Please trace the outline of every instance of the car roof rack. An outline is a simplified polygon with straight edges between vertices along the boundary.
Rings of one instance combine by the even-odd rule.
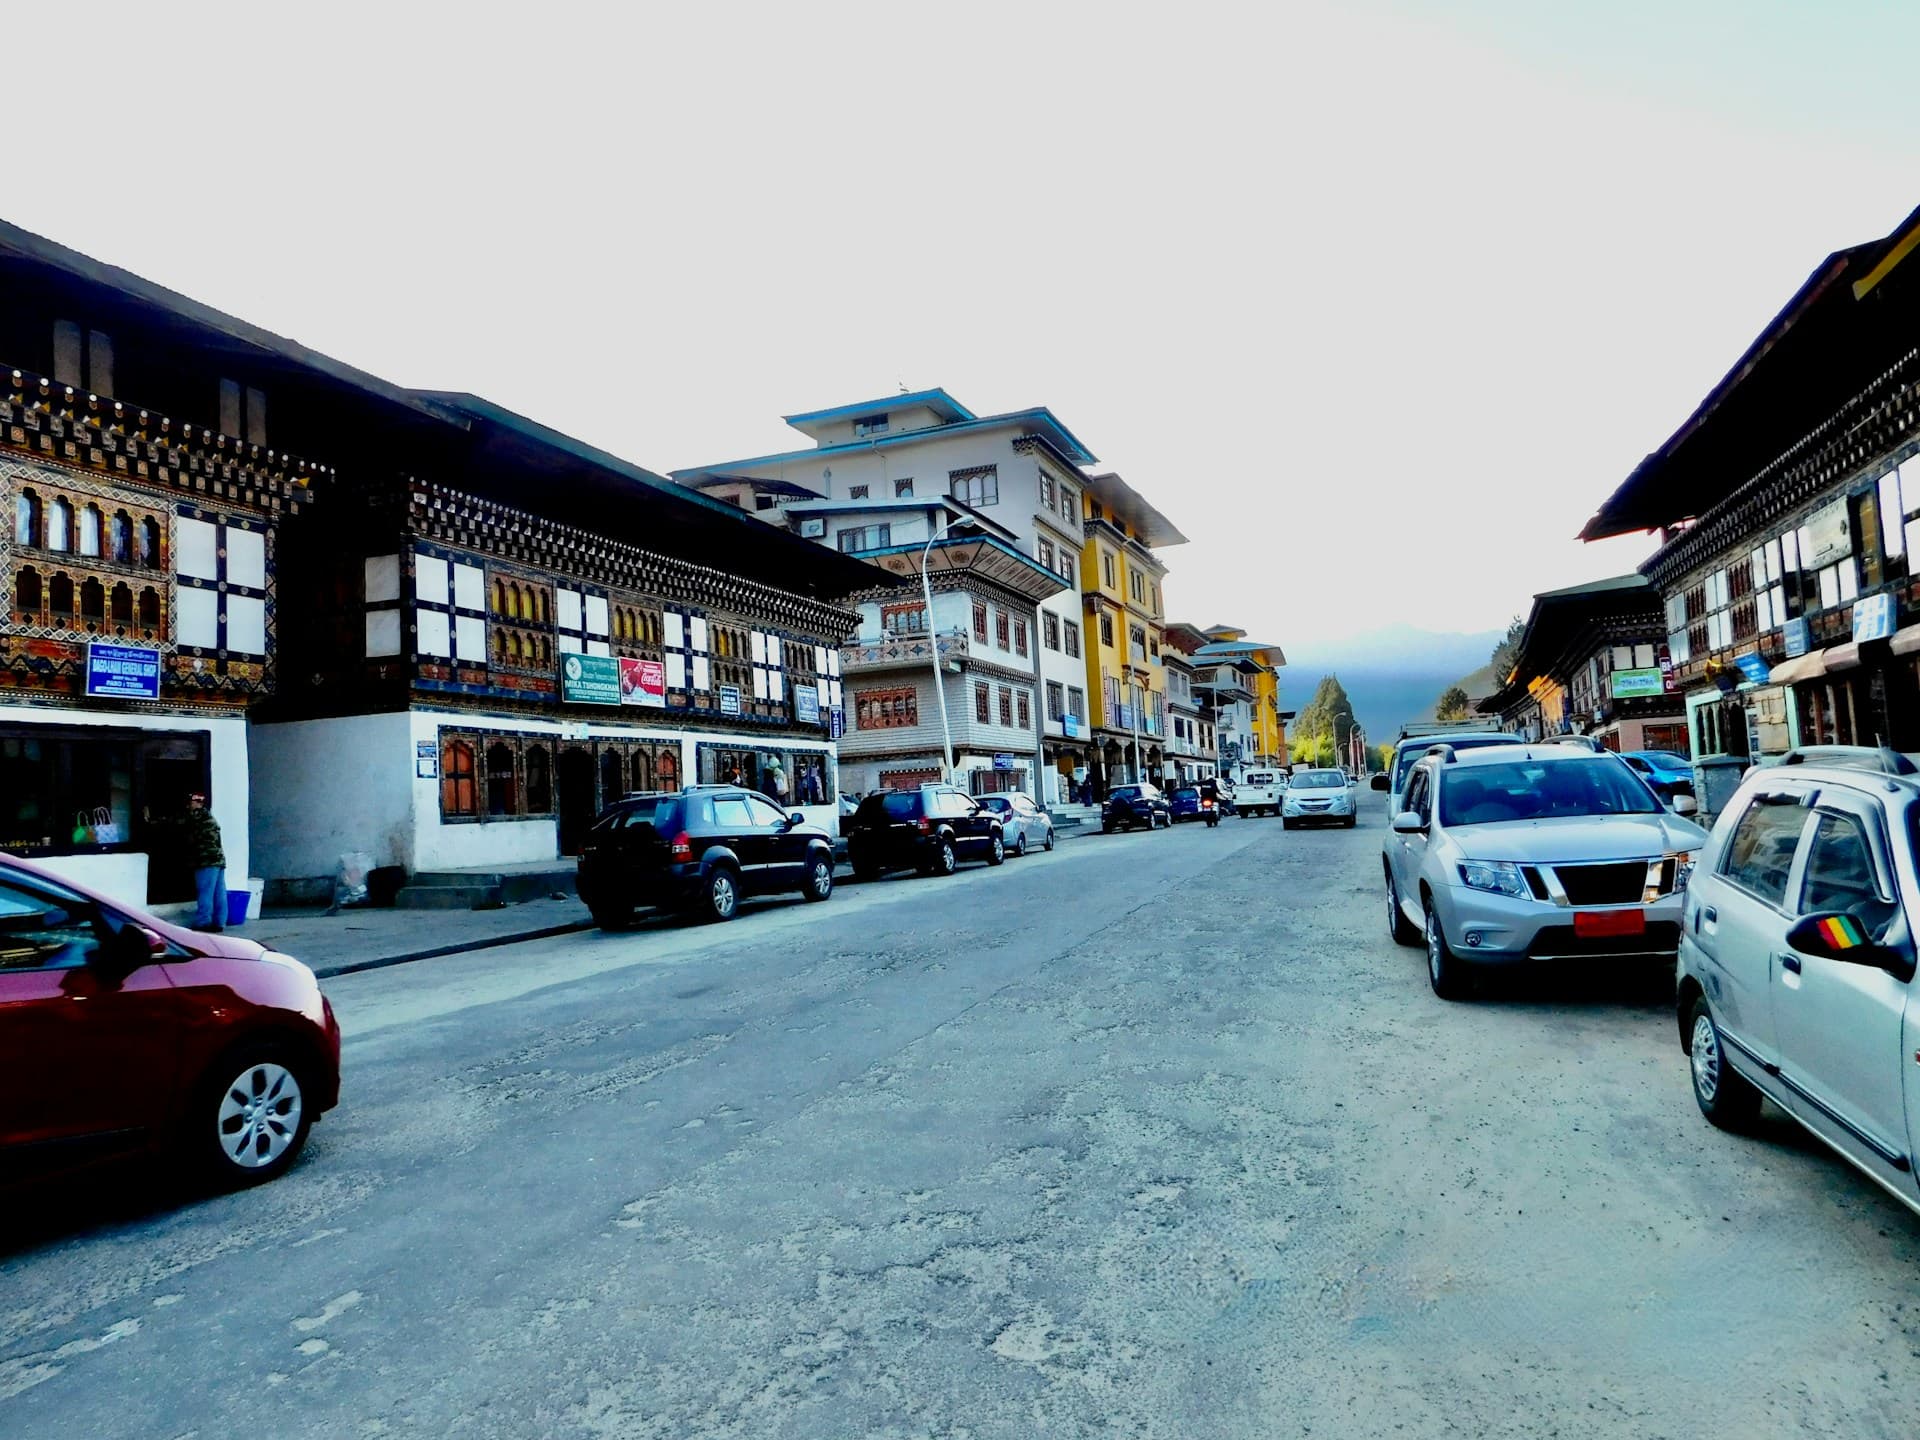
[[[1778,763],[1783,766],[1827,763],[1850,769],[1877,769],[1880,773],[1890,775],[1909,775],[1920,773],[1920,768],[1905,755],[1888,747],[1814,746],[1791,749]]]

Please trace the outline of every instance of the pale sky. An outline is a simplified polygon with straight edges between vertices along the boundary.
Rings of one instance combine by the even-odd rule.
[[[1283,3],[1253,7],[1066,5],[491,6],[149,7],[41,12],[49,42],[8,72],[16,170],[0,214],[402,384],[474,391],[659,470],[804,444],[779,415],[939,384],[978,412],[1045,404],[1191,537],[1168,555],[1171,612],[1300,644],[1407,620],[1433,630],[1497,628],[1537,590],[1629,569],[1650,549],[1645,539],[1584,548],[1571,538],[1602,497],[1678,423],[1825,253],[1884,233],[1920,200],[1919,5],[1524,1]]]

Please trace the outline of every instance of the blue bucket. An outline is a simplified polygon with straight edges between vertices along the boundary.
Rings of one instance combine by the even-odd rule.
[[[229,890],[227,894],[227,911],[225,923],[230,927],[239,926],[245,923],[251,898],[250,890],[243,889]]]

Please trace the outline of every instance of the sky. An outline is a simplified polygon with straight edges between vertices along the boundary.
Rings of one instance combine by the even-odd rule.
[[[1520,0],[1152,6],[986,2],[960,8],[846,5],[95,7],[82,62],[70,16],[11,17],[8,29],[47,25],[43,63],[9,68],[17,163],[5,217],[404,385],[473,391],[660,471],[796,446],[779,415],[940,384],[978,413],[1044,404],[1190,537],[1166,554],[1170,611],[1317,650],[1396,624],[1441,631],[1498,629],[1539,590],[1632,569],[1652,548],[1644,536],[1584,547],[1572,537],[1606,494],[1680,422],[1825,253],[1887,232],[1920,200],[1919,5]]]

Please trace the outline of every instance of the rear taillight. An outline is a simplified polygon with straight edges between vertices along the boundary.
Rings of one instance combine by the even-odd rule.
[[[934,827],[929,817],[921,817],[917,823],[919,831],[923,834],[931,834]]]
[[[692,843],[690,835],[685,832],[681,832],[670,841],[672,859],[676,861],[686,861],[692,859]]]

